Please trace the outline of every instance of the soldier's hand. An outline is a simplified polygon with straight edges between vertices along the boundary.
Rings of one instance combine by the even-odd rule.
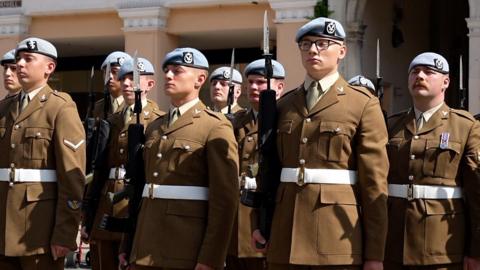
[[[383,263],[382,261],[368,260],[366,261],[365,261],[363,266],[363,270],[383,270]]]
[[[119,264],[118,269],[121,270],[133,270],[133,267],[130,266],[126,258],[126,253],[120,253],[118,256]]]
[[[64,257],[67,255],[70,250],[69,248],[63,246],[57,245],[51,245],[51,248],[52,256],[55,261],[59,258]]]
[[[473,258],[469,257],[465,257],[464,260],[464,270],[480,270],[480,260],[478,259]]]
[[[214,270],[214,268],[200,263],[197,263],[194,269],[195,270]]]
[[[89,242],[89,236],[87,232],[86,233],[86,228],[87,227],[83,226],[82,225],[80,233],[81,237],[81,241],[84,243],[88,244]]]
[[[257,229],[252,233],[251,244],[254,249],[258,252],[266,253],[267,251],[267,243],[266,239],[262,236],[261,231]],[[258,243],[265,246],[263,248],[259,248],[257,247],[257,243]]]

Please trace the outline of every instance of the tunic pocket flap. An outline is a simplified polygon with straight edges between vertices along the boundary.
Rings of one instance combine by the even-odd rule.
[[[284,133],[291,134],[292,130],[293,122],[293,120],[284,120],[280,122],[278,126],[278,133]]]
[[[57,197],[57,189],[56,184],[50,183],[48,184],[36,184],[28,185],[26,191],[26,198],[27,202],[32,202],[46,200],[56,199]]]
[[[180,200],[173,200],[167,202],[167,206],[166,213],[167,215],[171,215],[191,217],[202,218],[206,218],[208,211],[208,206],[207,202],[203,201]]]
[[[427,140],[426,145],[426,149],[432,149],[437,148],[441,150],[449,150],[453,151],[458,154],[460,154],[461,146],[461,144],[457,142],[451,141],[450,140],[447,144],[441,145],[441,144],[439,140]]]
[[[441,215],[450,214],[463,213],[464,211],[463,206],[463,202],[460,200],[445,200],[429,199],[431,200],[426,199],[425,202],[426,215]]]
[[[185,139],[176,139],[173,144],[173,149],[180,149],[185,151],[186,152],[192,152],[203,147],[203,144],[199,142]]]
[[[353,205],[359,205],[354,191],[352,186],[348,185],[335,185],[325,184],[321,186],[320,197],[320,202],[323,204],[332,204]]]
[[[25,128],[25,138],[31,138],[44,139],[51,140],[52,136],[52,132],[51,129],[45,128]]]
[[[330,121],[325,121],[321,122],[319,127],[320,133],[329,133],[341,135],[345,135],[349,137],[352,137],[355,131],[355,128],[347,125],[343,123]]]

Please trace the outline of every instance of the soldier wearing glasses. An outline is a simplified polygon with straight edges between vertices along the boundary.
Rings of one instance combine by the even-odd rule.
[[[408,70],[408,87],[413,100],[413,109],[392,116],[388,119],[389,133],[388,153],[391,164],[388,180],[389,200],[389,224],[386,253],[385,268],[394,270],[407,269],[451,270],[456,269],[480,269],[480,176],[479,172],[480,156],[480,125],[469,112],[450,108],[444,103],[445,93],[449,85],[449,66],[444,57],[435,53],[423,53],[414,58]]]
[[[306,74],[305,82],[279,100],[278,108],[279,112],[277,144],[282,168],[280,185],[277,192],[276,206],[267,254],[269,269],[363,269],[382,269],[387,225],[387,181],[388,165],[386,149],[387,133],[378,99],[366,88],[349,85],[338,73],[339,62],[346,56],[345,33],[341,23],[327,18],[316,18],[299,29],[296,36]],[[265,243],[258,230],[252,235],[257,242]]]

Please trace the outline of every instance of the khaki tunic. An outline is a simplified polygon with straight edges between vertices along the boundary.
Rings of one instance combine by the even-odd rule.
[[[139,265],[169,268],[186,268],[193,269],[197,262],[219,268],[223,268],[236,210],[238,206],[238,158],[237,145],[230,122],[221,114],[208,110],[200,101],[177,119],[172,126],[168,127],[168,114],[159,118],[150,124],[146,130],[145,161],[146,183],[173,185],[202,186],[209,188],[209,201],[191,200],[157,199],[143,198],[131,256],[131,261]]]
[[[387,241],[386,259],[409,265],[444,264],[462,262],[464,255],[480,258],[480,179],[479,171],[480,153],[480,125],[468,112],[452,109],[444,104],[424,125],[419,133],[416,129],[414,109],[392,116],[388,120],[389,130],[389,142],[387,147],[391,165],[388,180],[390,184],[407,184],[463,187],[465,199],[418,199],[409,201],[405,199],[390,197],[388,201],[389,213],[389,227]],[[440,148],[441,133],[449,134],[448,146]]]
[[[16,183],[10,187],[8,182],[0,181],[0,254],[7,256],[26,256],[50,252],[50,245],[55,244],[75,249],[80,217],[80,211],[85,179],[85,133],[77,112],[76,105],[68,94],[54,91],[47,85],[41,89],[28,105],[25,110],[18,114],[19,101],[18,95],[0,102],[0,148],[4,152],[0,156],[0,168],[48,169],[56,171],[57,183]]]
[[[258,165],[258,157],[257,140],[258,128],[253,111],[252,109],[240,111],[235,114],[235,119],[233,122],[235,136],[238,143],[239,150],[240,176],[245,175],[251,177],[253,176],[250,168],[254,165]],[[262,253],[257,252],[251,247],[252,221],[256,220],[255,213],[250,207],[247,207],[240,203],[237,216],[235,222],[229,250],[229,254],[240,258],[251,257],[265,257]]]
[[[91,234],[91,240],[112,240],[121,241],[121,233],[117,233],[99,229],[98,227],[104,214],[115,217],[126,217],[128,209],[128,200],[123,200],[112,206],[105,195],[109,192],[117,192],[124,189],[124,184],[123,180],[106,179],[99,202],[99,204]],[[133,124],[136,123],[136,115],[132,115],[130,121],[126,126],[124,123],[124,114],[125,106],[120,106],[123,108],[111,115],[108,120],[111,124],[110,137],[108,147],[108,152],[107,169],[125,167],[127,162],[128,141],[128,125]],[[154,101],[148,100],[146,105],[142,110],[140,121],[145,127],[157,118],[165,113],[159,110],[157,105]]]
[[[363,260],[383,260],[387,225],[387,185],[388,161],[385,146],[387,142],[387,133],[384,120],[378,99],[365,88],[350,86],[343,78],[339,78],[309,113],[306,108],[305,91],[302,86],[280,98],[278,106],[279,114],[277,144],[281,163],[284,168],[299,168],[356,170],[358,172],[356,185],[324,184],[307,184],[301,187],[295,183],[281,183],[277,193],[276,204],[267,259],[269,263],[315,265],[334,265],[361,264]]]
[[[101,99],[95,102],[93,113],[93,117],[98,120],[104,118],[104,98]],[[122,111],[123,107],[124,107],[125,103],[122,103],[122,105],[118,107],[117,111],[113,112],[112,109],[113,109],[111,105],[109,105],[109,109],[107,113],[107,118],[114,113]]]

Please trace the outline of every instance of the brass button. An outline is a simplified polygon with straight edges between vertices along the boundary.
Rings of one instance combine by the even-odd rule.
[[[153,177],[158,177],[158,172],[154,172],[153,175]]]
[[[11,146],[12,149],[14,149],[16,145],[12,143]]]
[[[409,175],[408,178],[411,182],[412,181],[414,180],[414,176],[413,175]]]
[[[124,149],[122,148],[120,148],[119,151],[120,154],[123,154],[124,153]]]
[[[164,134],[161,138],[162,140],[166,140],[167,138],[166,134],[165,136]]]
[[[162,158],[162,153],[157,153],[157,157],[160,158]]]
[[[40,137],[41,135],[40,131],[39,133],[38,131],[35,135],[36,137]]]
[[[306,122],[309,123],[311,122],[311,118],[306,118]]]
[[[304,143],[304,144],[308,142],[308,138],[304,137],[303,139],[302,137],[302,143]]]
[[[126,136],[125,132],[124,132],[120,134],[120,137],[125,137]]]
[[[248,136],[247,139],[248,142],[250,142],[254,139],[250,136]]]
[[[18,124],[14,126],[14,129],[16,129],[20,128],[20,124],[19,126]]]
[[[412,160],[414,160],[415,159],[415,155],[411,155],[410,158]]]
[[[188,145],[187,145],[183,147],[185,148],[184,149],[188,151],[189,150],[192,148]]]
[[[415,140],[419,139],[419,137],[420,136],[416,135],[414,137]]]
[[[15,168],[15,163],[11,163],[10,166],[11,168]]]
[[[302,166],[303,165],[305,164],[305,160],[304,159],[300,159],[299,162]]]

